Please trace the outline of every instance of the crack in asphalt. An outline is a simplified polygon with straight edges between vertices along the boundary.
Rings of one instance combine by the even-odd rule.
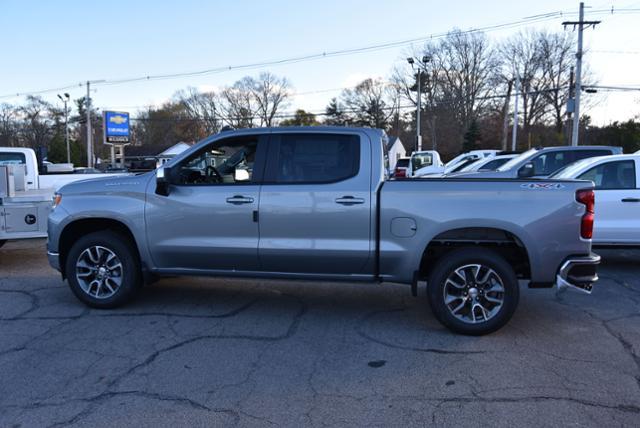
[[[232,409],[224,408],[212,408],[196,401],[185,397],[139,391],[108,391],[91,397],[80,399],[71,399],[61,403],[33,403],[34,408],[45,406],[59,406],[73,402],[87,403],[87,407],[70,418],[66,420],[57,422],[49,425],[49,428],[55,428],[73,425],[89,416],[102,404],[110,399],[122,396],[134,396],[161,401],[165,401],[178,404],[183,405],[196,410],[203,410],[208,412],[226,414],[230,415],[234,421],[233,425],[238,425],[240,418],[239,413]]]
[[[88,397],[73,397],[63,400],[58,391],[31,403],[0,405],[0,410],[16,409],[25,412],[42,408],[57,407],[77,403],[79,407],[65,415],[67,419],[53,423],[51,427],[81,423],[101,409],[107,401],[119,397],[136,397],[167,402],[193,410],[217,413],[230,418],[229,425],[239,425],[245,417],[262,424],[281,424],[264,416],[247,412],[245,401],[255,394],[257,387],[253,376],[263,371],[262,357],[278,342],[289,339],[298,333],[300,325],[312,301],[306,302],[304,298],[283,294],[296,302],[298,307],[288,308],[285,313],[293,318],[282,325],[278,324],[281,334],[270,335],[248,334],[225,334],[226,328],[219,334],[179,335],[171,321],[177,322],[181,319],[221,319],[237,316],[266,299],[254,298],[221,314],[185,314],[162,310],[144,313],[121,312],[101,313],[87,308],[77,315],[54,317],[28,316],[42,308],[44,298],[36,292],[53,287],[26,290],[0,289],[0,293],[17,293],[28,296],[30,307],[10,317],[0,318],[0,322],[33,321],[59,321],[47,328],[45,332],[32,337],[23,345],[0,352],[0,356],[28,349],[39,340],[79,319],[91,319],[125,317],[133,320],[148,317],[166,317],[171,343],[159,349],[149,350],[141,355],[129,358],[116,377],[102,384],[104,391]],[[209,392],[219,392],[228,387],[250,384],[248,390],[243,389],[240,398],[228,406],[218,407],[209,406],[209,398],[204,403],[184,396],[142,391],[138,387],[126,389],[125,380],[135,375],[146,379],[153,371],[144,372],[163,355],[192,344],[208,340],[245,340],[264,343],[258,356],[252,361],[247,374],[240,381]],[[453,397],[427,397],[419,395],[397,396],[369,395],[363,396],[322,393],[318,370],[332,360],[316,355],[306,378],[305,397],[309,395],[310,406],[301,414],[309,424],[330,424],[318,414],[322,407],[315,402],[318,397],[348,398],[355,400],[363,406],[376,400],[416,401],[435,406],[431,415],[433,424],[438,424],[437,415],[446,404],[453,404],[460,408],[468,404],[478,403],[482,404],[564,402],[599,409],[635,415],[640,414],[640,405],[634,403],[636,394],[630,396],[631,403],[614,404],[600,401],[598,396],[593,400],[574,397],[589,391],[567,388],[558,388],[556,397],[551,387],[495,388],[504,395],[510,388],[526,392],[536,388],[546,388],[542,393],[519,397],[483,397],[482,394],[492,390],[482,389],[482,383],[469,375],[470,381],[465,382],[470,393]],[[355,326],[346,324],[350,335],[345,341],[354,341],[353,331],[362,339],[389,349],[427,354],[463,356],[477,354],[498,354],[504,351],[464,351],[453,349],[404,345],[376,337],[371,321],[378,315],[404,313],[412,308],[402,299],[398,308],[367,312],[355,322]],[[636,364],[635,379],[640,390],[640,358],[633,344],[611,323],[618,321],[640,317],[639,313],[604,319],[572,302],[557,302],[573,310],[581,311],[594,320],[619,343],[625,355],[629,355]],[[570,363],[587,363],[602,364],[606,361],[587,360],[561,356],[548,350],[530,349],[514,340],[514,349],[522,348],[521,352],[535,352]],[[638,303],[630,294],[640,293],[622,280],[608,275],[601,277],[625,289],[624,297]],[[78,352],[89,352],[97,356],[112,357],[117,355],[88,350],[68,348]],[[90,364],[84,369],[79,378],[89,372],[98,359],[86,359]],[[409,416],[413,409],[402,409]],[[395,353],[401,357],[411,354]],[[549,369],[559,376],[563,373]],[[56,351],[67,348],[57,346]],[[629,375],[625,368],[624,375]],[[448,363],[454,360],[447,358]]]
[[[363,330],[363,325],[372,318],[380,314],[389,313],[402,312],[408,309],[407,307],[385,310],[377,310],[369,313],[362,317],[360,321],[356,327],[356,331],[359,336],[367,340],[383,346],[395,349],[426,353],[446,355],[464,355],[483,354],[488,353],[485,351],[462,351],[439,348],[407,346],[395,344],[381,339],[376,338],[370,335]]]
[[[244,335],[240,334],[236,335],[230,334],[199,335],[188,339],[186,339],[151,353],[144,361],[132,367],[124,373],[117,377],[107,385],[110,389],[120,383],[123,379],[140,369],[148,366],[156,360],[160,356],[165,353],[178,349],[187,345],[206,340],[244,340],[264,342],[274,342],[288,339],[293,336],[296,332],[303,316],[307,311],[307,306],[304,302],[300,301],[300,307],[294,316],[290,324],[284,334],[275,336]]]

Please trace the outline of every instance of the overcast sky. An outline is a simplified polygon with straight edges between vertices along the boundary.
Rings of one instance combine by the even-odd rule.
[[[476,1],[427,1],[423,0],[365,1],[325,0],[321,2],[282,1],[128,1],[112,0],[105,2],[70,1],[0,0],[0,38],[4,46],[0,70],[0,95],[73,85],[86,80],[113,79],[193,71],[267,61],[423,37],[457,28],[466,29],[517,21],[525,17],[559,11],[573,13],[531,26],[562,31],[561,21],[577,19],[578,1],[542,0],[531,2],[494,0]],[[354,85],[363,78],[373,76],[388,77],[394,65],[404,66],[409,45],[369,52],[268,67],[264,69],[289,78],[297,94],[286,111],[302,108],[321,112],[332,96],[337,96],[340,88]],[[603,20],[601,25],[585,32],[585,46],[590,50],[585,59],[600,85],[626,85],[640,87],[640,11],[589,16],[588,8],[586,18]],[[229,85],[246,74],[257,75],[263,68],[250,70],[228,70],[220,73],[156,81],[146,81],[116,85],[97,85],[93,98],[99,109],[117,109],[134,112],[138,108],[168,100],[174,92],[189,86],[207,90]],[[591,96],[593,106],[586,112],[599,124],[628,119],[640,114],[640,91],[599,93]],[[591,10],[640,8],[640,1],[587,2]],[[487,32],[491,39],[497,41],[528,27],[520,27]],[[85,88],[75,87],[66,90],[74,99],[82,96]],[[21,103],[25,97],[1,97],[0,102]],[[58,101],[54,92],[41,95],[52,103]]]

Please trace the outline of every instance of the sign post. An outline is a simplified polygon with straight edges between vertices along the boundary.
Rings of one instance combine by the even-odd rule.
[[[112,168],[116,168],[120,162],[120,167],[124,167],[124,146],[130,143],[130,126],[129,113],[127,112],[103,111],[104,143],[111,145],[111,164]]]

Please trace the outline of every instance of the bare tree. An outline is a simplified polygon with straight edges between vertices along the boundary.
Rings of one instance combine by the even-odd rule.
[[[544,60],[540,42],[540,33],[532,31],[525,31],[517,34],[503,43],[500,49],[504,66],[504,80],[519,80],[519,94],[521,98],[524,133],[529,134],[533,124],[542,122],[548,110],[548,105],[545,92],[549,89],[548,81],[544,77],[543,64]]]
[[[264,72],[259,75],[258,79],[248,78],[247,86],[255,102],[257,114],[259,118],[261,126],[265,126],[270,127],[274,125],[274,119],[279,109],[285,106],[290,95],[289,93],[290,85],[287,79],[283,77],[282,78],[268,72]]]
[[[220,98],[214,91],[204,92],[199,92],[196,88],[190,87],[189,88],[178,92],[175,97],[183,108],[186,116],[194,121],[198,125],[200,138],[217,133],[221,127],[220,113],[221,115]]]
[[[232,87],[228,87],[223,90],[221,96],[223,101],[221,108],[224,114],[224,121],[231,126],[235,128],[250,128],[254,126],[254,119],[255,114],[253,98],[251,91],[253,80],[249,77],[245,77],[235,83]]]
[[[572,33],[565,32],[559,33],[540,32],[538,36],[542,60],[542,65],[543,77],[547,84],[547,90],[544,94],[557,133],[561,133],[563,128],[563,118],[570,91],[569,87],[570,81],[571,68],[574,63],[574,57],[573,53],[574,45],[574,37]]]
[[[50,140],[53,134],[53,122],[50,116],[51,105],[40,97],[34,96],[28,96],[26,104],[19,107],[18,111],[21,118],[20,133],[26,144],[33,148],[40,147],[47,147]]]
[[[346,89],[342,92],[341,97],[352,122],[360,126],[366,126],[385,129],[389,124],[390,119],[393,117],[398,108],[398,101],[397,90],[380,79],[373,79],[369,78],[362,81],[354,89]]]
[[[496,74],[499,63],[495,52],[484,33],[465,33],[457,30],[450,33],[436,45],[427,45],[424,52],[431,55],[434,67],[437,71],[436,78],[439,84],[440,96],[444,102],[450,103],[462,128],[467,129],[473,120],[478,118],[482,111],[490,103],[488,97],[495,90]]]
[[[12,105],[3,102],[0,106],[0,146],[6,146],[11,147],[17,145],[18,140],[16,108]]]

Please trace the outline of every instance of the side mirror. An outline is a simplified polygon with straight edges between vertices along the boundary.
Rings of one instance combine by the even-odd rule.
[[[236,169],[234,174],[234,178],[235,182],[248,181],[250,180],[250,176],[248,171],[244,169]]]
[[[534,176],[535,172],[535,167],[533,163],[531,162],[526,162],[518,171],[518,178],[529,178]]]
[[[156,170],[156,189],[155,193],[164,196],[168,196],[169,192],[169,182],[168,177],[170,172],[171,171],[164,167],[161,167]]]

